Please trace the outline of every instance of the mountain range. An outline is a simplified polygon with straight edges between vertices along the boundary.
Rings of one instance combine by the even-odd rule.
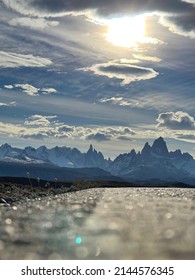
[[[113,160],[105,159],[102,153],[97,151],[91,145],[86,153],[83,153],[76,148],[70,148],[65,146],[61,147],[47,148],[46,146],[42,146],[36,149],[31,147],[25,147],[24,149],[14,148],[7,144],[0,145],[0,176],[25,176],[29,172],[32,177],[38,177],[49,180],[55,177],[66,180],[82,179],[111,180],[124,180],[128,182],[152,182],[157,184],[161,181],[166,182],[179,182],[195,184],[195,159],[188,153],[182,153],[181,150],[171,151],[168,150],[166,143],[161,136],[153,142],[152,146],[147,142],[141,151],[137,152],[133,149],[128,153],[121,154]]]

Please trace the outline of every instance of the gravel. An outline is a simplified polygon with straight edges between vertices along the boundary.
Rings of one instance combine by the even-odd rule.
[[[33,197],[12,203],[3,198],[6,202],[0,201],[0,259],[106,259],[195,259],[195,194],[193,189],[167,188],[134,188],[95,188],[44,197]]]

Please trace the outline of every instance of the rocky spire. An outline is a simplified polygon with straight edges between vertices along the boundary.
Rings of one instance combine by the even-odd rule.
[[[152,146],[152,152],[158,155],[163,156],[168,156],[169,154],[166,143],[162,137],[159,137],[159,138],[155,140]]]
[[[152,148],[151,147],[147,141],[146,144],[145,143],[143,150],[142,148],[141,154],[144,158],[147,157],[149,157],[151,153]]]

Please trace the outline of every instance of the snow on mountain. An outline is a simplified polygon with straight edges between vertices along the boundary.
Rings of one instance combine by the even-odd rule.
[[[180,181],[185,182],[188,178],[195,179],[195,161],[191,155],[187,153],[183,153],[179,150],[173,152],[169,152],[166,143],[162,137],[160,137],[154,141],[153,145],[151,146],[147,142],[141,152],[136,153],[133,149],[130,153],[119,155],[111,164],[109,170],[111,173],[121,177],[129,181],[133,180],[136,181],[145,180],[149,180],[156,179],[154,180],[175,181]]]
[[[31,147],[26,147],[23,149],[12,148],[10,145],[6,144],[0,146],[0,161],[6,161],[12,162],[10,161],[25,163],[23,162],[30,163],[45,163],[55,165],[61,167],[77,168],[86,167],[98,167],[106,170],[106,166],[108,165],[107,160],[105,160],[101,152],[97,152],[91,145],[87,153],[81,153],[78,149],[74,148],[73,149],[65,146],[61,147],[56,146],[56,147],[49,149],[45,146],[42,146],[36,149]]]
[[[11,162],[27,164],[49,164],[58,167],[81,168],[85,167],[92,168],[100,168],[111,173],[112,175],[120,177],[128,181],[154,180],[175,181],[187,182],[189,178],[195,182],[195,161],[191,155],[187,153],[183,153],[179,150],[169,152],[166,143],[162,137],[160,137],[153,142],[152,146],[147,142],[138,154],[133,148],[129,153],[121,154],[113,161],[105,159],[102,153],[97,151],[91,144],[86,153],[82,153],[77,149],[64,146],[60,147],[57,146],[49,149],[45,146],[42,146],[36,149],[31,147],[27,147],[23,149],[14,148],[7,144],[0,146],[0,162]]]
[[[60,147],[56,146],[48,151],[48,161],[52,163],[61,167],[72,167],[72,168],[76,167],[76,163],[79,158],[81,154],[81,152],[80,151],[76,149],[72,149],[67,147]]]
[[[193,176],[195,176],[195,161],[192,156],[188,153],[184,153],[182,154],[181,150],[177,150],[174,152],[170,152],[170,158],[173,164],[176,168],[180,170],[184,170]]]
[[[23,150],[21,150],[17,148],[13,148],[9,145],[6,143],[4,144],[0,147],[0,159],[3,159],[7,157],[13,158],[17,157],[17,155]]]
[[[101,152],[97,152],[96,149],[95,150],[91,144],[90,147],[86,154],[84,156],[82,160],[82,165],[86,167],[98,167],[104,169],[108,168],[107,167],[107,162],[104,158]]]

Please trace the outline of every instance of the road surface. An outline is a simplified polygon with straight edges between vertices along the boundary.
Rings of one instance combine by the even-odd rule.
[[[97,188],[55,196],[54,198],[46,198],[30,201],[12,206],[5,206],[0,208],[0,259],[195,259],[195,189],[145,188],[107,188],[103,189]]]

